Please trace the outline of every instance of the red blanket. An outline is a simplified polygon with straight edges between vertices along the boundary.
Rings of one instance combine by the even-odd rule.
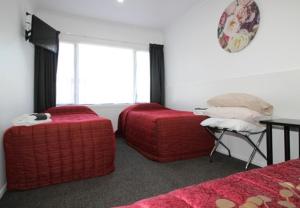
[[[114,170],[115,145],[115,139],[111,123],[108,119],[102,118],[88,108],[83,106],[69,106],[65,107],[52,108],[47,111],[51,114],[52,122],[28,127],[23,126],[17,127],[13,127],[7,130],[4,136],[4,144],[6,160],[6,167],[8,187],[9,190],[22,190],[41,187],[47,185],[60,183],[87,178],[105,175]]]
[[[164,162],[197,157],[199,156],[208,155],[213,146],[214,141],[212,137],[205,128],[201,127],[200,123],[207,117],[197,116],[191,112],[171,110],[160,105],[152,103],[153,104],[136,104],[124,110],[119,117],[119,128],[118,132],[125,138],[128,144],[150,159]]]
[[[295,160],[281,164],[237,174],[227,177],[227,178],[215,180],[198,185],[192,186],[174,191],[167,194],[140,201],[132,205],[121,207],[124,208],[213,208],[218,207],[247,208],[251,207],[268,208],[300,207],[300,160]],[[224,206],[227,204],[231,204],[233,206]],[[287,204],[291,206],[281,206],[284,204]]]

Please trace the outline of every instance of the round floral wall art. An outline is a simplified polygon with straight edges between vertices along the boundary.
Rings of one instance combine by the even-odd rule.
[[[219,23],[218,32],[218,36],[220,44],[222,48],[229,52],[236,52],[240,51],[249,45],[254,38],[259,28],[260,16],[259,8],[254,0],[236,0],[229,5],[222,15]]]

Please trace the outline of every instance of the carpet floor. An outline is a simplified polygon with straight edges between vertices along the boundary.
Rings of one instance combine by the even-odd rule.
[[[208,157],[203,157],[190,160],[180,161],[168,163],[158,163],[145,158],[128,146],[122,139],[117,139],[116,171],[110,175],[92,179],[56,185],[34,190],[19,192],[7,192],[0,201],[0,208],[105,208],[129,204],[141,199],[150,197],[168,192],[175,189],[226,176],[243,170],[245,163],[241,161],[217,153],[213,163],[210,163]]]

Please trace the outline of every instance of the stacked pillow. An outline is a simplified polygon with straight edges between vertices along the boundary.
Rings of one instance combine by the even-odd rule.
[[[252,95],[240,93],[230,93],[228,94],[222,95],[214,97],[207,101],[208,105],[216,107],[243,107],[255,111],[264,115],[271,116],[273,112],[273,106],[260,98]]]
[[[204,111],[204,115],[206,115],[211,118],[206,120],[200,125],[213,127],[226,128],[238,131],[247,131],[252,132],[263,131],[262,126],[259,125],[259,121],[268,118],[272,115],[273,111],[273,106],[262,99],[252,95],[239,93],[231,93],[212,98],[207,102],[210,107]]]

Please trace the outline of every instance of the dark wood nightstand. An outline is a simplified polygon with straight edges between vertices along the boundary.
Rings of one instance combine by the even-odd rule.
[[[290,154],[290,130],[291,128],[295,128],[299,130],[299,158],[300,156],[300,120],[292,119],[273,119],[269,120],[265,120],[259,122],[262,124],[265,124],[267,128],[266,132],[267,134],[267,164],[272,166],[273,162],[273,137],[272,132],[273,126],[280,126],[284,127],[284,141],[285,157],[285,161],[291,160],[290,159],[291,155]]]

